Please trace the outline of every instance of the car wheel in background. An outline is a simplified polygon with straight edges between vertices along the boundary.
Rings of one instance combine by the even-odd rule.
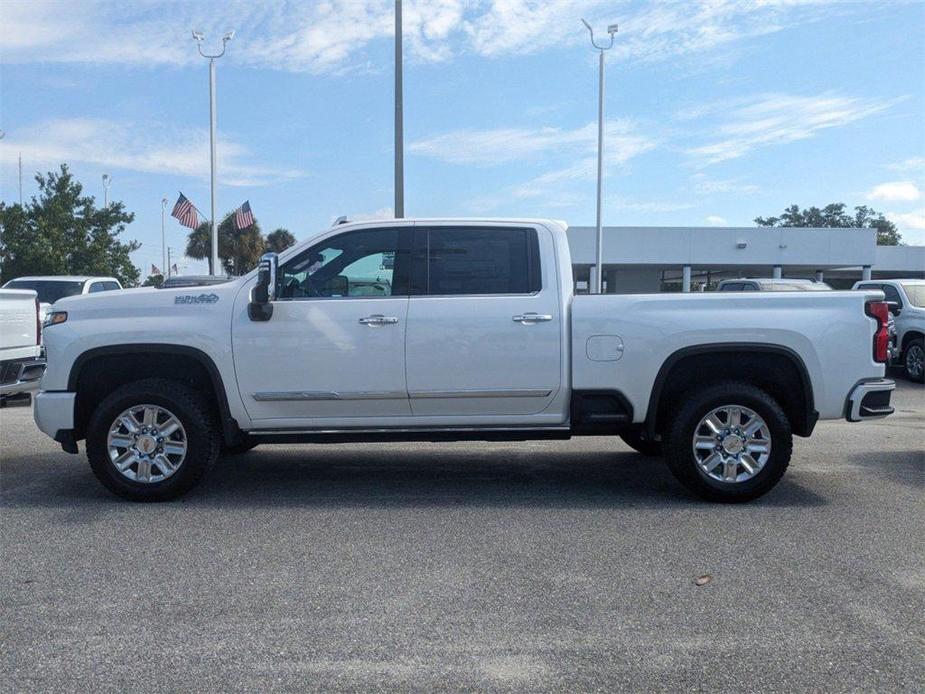
[[[674,476],[690,490],[707,500],[725,502],[745,502],[763,495],[777,484],[788,467],[792,450],[792,435],[789,421],[778,403],[761,389],[745,382],[724,382],[688,392],[668,429],[664,442],[666,460]]]
[[[903,366],[906,377],[913,381],[921,383],[925,380],[925,344],[921,338],[917,338],[910,341],[906,348],[903,358]]]

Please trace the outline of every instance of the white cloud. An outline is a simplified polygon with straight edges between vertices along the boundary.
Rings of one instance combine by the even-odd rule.
[[[705,218],[705,222],[709,225],[714,226],[723,226],[727,225],[727,220],[721,216],[715,215],[709,215]]]
[[[584,197],[569,189],[576,182],[594,181],[596,174],[597,123],[590,123],[574,129],[545,127],[533,128],[508,128],[481,130],[469,129],[454,131],[414,142],[409,145],[409,153],[457,164],[484,166],[503,165],[518,161],[539,161],[546,171],[499,193],[479,198],[474,204],[481,209],[492,209],[510,200],[542,199],[547,206],[560,207],[574,204]],[[605,175],[611,174],[634,158],[656,146],[655,140],[638,132],[636,124],[627,120],[613,120],[605,122],[605,146],[604,167]]]
[[[925,173],[925,157],[912,157],[890,165],[886,167],[897,171],[912,171],[920,173]]]
[[[910,212],[902,213],[890,212],[886,213],[886,217],[897,224],[901,231],[910,230],[925,230],[925,208],[920,208]]]
[[[463,129],[412,142],[408,147],[409,153],[430,157],[457,164],[496,165],[537,158],[541,155],[553,154],[596,153],[597,137],[597,124],[593,122],[575,129],[548,127],[529,128]],[[635,132],[637,126],[629,120],[611,120],[605,122],[605,149],[608,162],[612,165],[622,163],[655,146],[654,140]],[[576,175],[580,175],[585,165],[575,164]],[[573,176],[562,174],[566,179]]]
[[[365,46],[393,37],[393,0],[333,0],[302,2],[232,0],[192,3],[182,0],[136,3],[99,0],[48,0],[44,2],[6,0],[0,34],[4,62],[55,62],[110,63],[137,65],[189,65],[200,60],[189,37],[191,28],[201,29],[214,38],[234,27],[239,31],[225,61],[289,71],[328,72],[366,66]],[[749,3],[726,0],[670,0],[638,6],[617,6],[610,0],[405,0],[403,25],[406,51],[412,60],[441,61],[466,52],[488,57],[525,54],[587,44],[587,34],[578,19],[585,15],[599,29],[614,21],[621,23],[614,58],[654,62],[709,51],[754,37],[848,13],[860,14],[877,11],[863,3],[846,3],[827,0],[764,0]]]
[[[706,165],[741,157],[758,148],[780,145],[810,138],[824,130],[844,126],[885,111],[897,103],[898,99],[882,101],[842,96],[830,93],[814,96],[804,96],[773,93],[760,95],[751,102],[741,98],[732,103],[720,103],[701,108],[692,118],[718,116],[719,124],[710,130],[717,135],[705,144],[687,149],[686,153]]]
[[[737,180],[728,179],[722,180],[710,179],[701,173],[692,176],[694,180],[694,191],[702,195],[719,194],[732,194],[749,195],[758,193],[761,189],[758,185],[743,183]]]
[[[61,162],[84,162],[108,168],[203,179],[209,178],[209,138],[207,129],[168,129],[155,125],[131,125],[105,119],[74,118],[48,120],[6,136],[8,145],[0,149],[0,160],[8,164],[13,163],[20,152],[33,168],[56,168]],[[219,183],[232,186],[257,186],[302,176],[303,172],[265,166],[253,162],[246,146],[220,136],[218,150]]]
[[[904,201],[902,202],[916,201],[922,197],[922,192],[914,182],[910,181],[896,181],[883,183],[875,186],[866,194],[867,199],[872,200],[879,200],[893,202]]]

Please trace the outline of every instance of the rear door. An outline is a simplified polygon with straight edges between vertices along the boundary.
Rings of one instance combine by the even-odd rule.
[[[523,415],[525,421],[548,406],[561,385],[562,323],[556,272],[553,263],[542,264],[540,258],[555,258],[552,236],[544,227],[435,224],[414,229],[411,299],[409,303],[406,344],[406,372],[412,412],[416,416],[483,417],[493,415]]]

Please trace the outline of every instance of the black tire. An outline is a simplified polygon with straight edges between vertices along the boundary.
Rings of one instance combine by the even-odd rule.
[[[903,353],[902,363],[905,376],[911,381],[920,383],[925,382],[925,368],[919,366],[917,374],[914,368],[910,371],[910,366],[912,362],[911,355],[916,354],[921,355],[925,349],[925,341],[921,338],[916,338],[909,341]]]
[[[92,414],[87,429],[86,447],[89,464],[96,478],[112,492],[129,500],[143,502],[155,502],[173,499],[185,493],[195,486],[214,464],[220,450],[221,436],[212,408],[206,398],[200,393],[179,382],[163,379],[146,379],[121,386],[102,401]],[[162,481],[147,483],[131,480],[118,471],[110,459],[107,444],[109,429],[118,416],[128,408],[143,404],[151,404],[167,409],[180,420],[186,435],[186,455],[176,472]]]
[[[254,437],[245,435],[236,443],[232,445],[223,446],[222,450],[222,454],[233,455],[238,455],[246,453],[259,445],[259,441]]]
[[[635,431],[622,434],[619,436],[626,444],[636,451],[647,457],[661,457],[663,454],[663,448],[661,442],[645,439],[641,437],[641,432]]]
[[[663,439],[666,460],[674,476],[687,488],[703,498],[711,501],[735,503],[749,501],[761,496],[774,487],[784,474],[789,464],[792,452],[792,433],[789,421],[778,403],[764,391],[748,383],[730,381],[690,391],[683,398],[684,402],[673,418]],[[726,482],[714,479],[701,469],[692,449],[693,438],[700,420],[713,410],[724,405],[739,405],[751,409],[764,420],[770,433],[771,450],[767,460],[759,472],[749,479],[737,482]]]

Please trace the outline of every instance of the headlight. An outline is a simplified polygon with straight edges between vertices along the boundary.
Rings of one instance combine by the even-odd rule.
[[[46,315],[43,325],[44,328],[54,325],[60,324],[66,321],[68,317],[67,311],[49,311]]]

